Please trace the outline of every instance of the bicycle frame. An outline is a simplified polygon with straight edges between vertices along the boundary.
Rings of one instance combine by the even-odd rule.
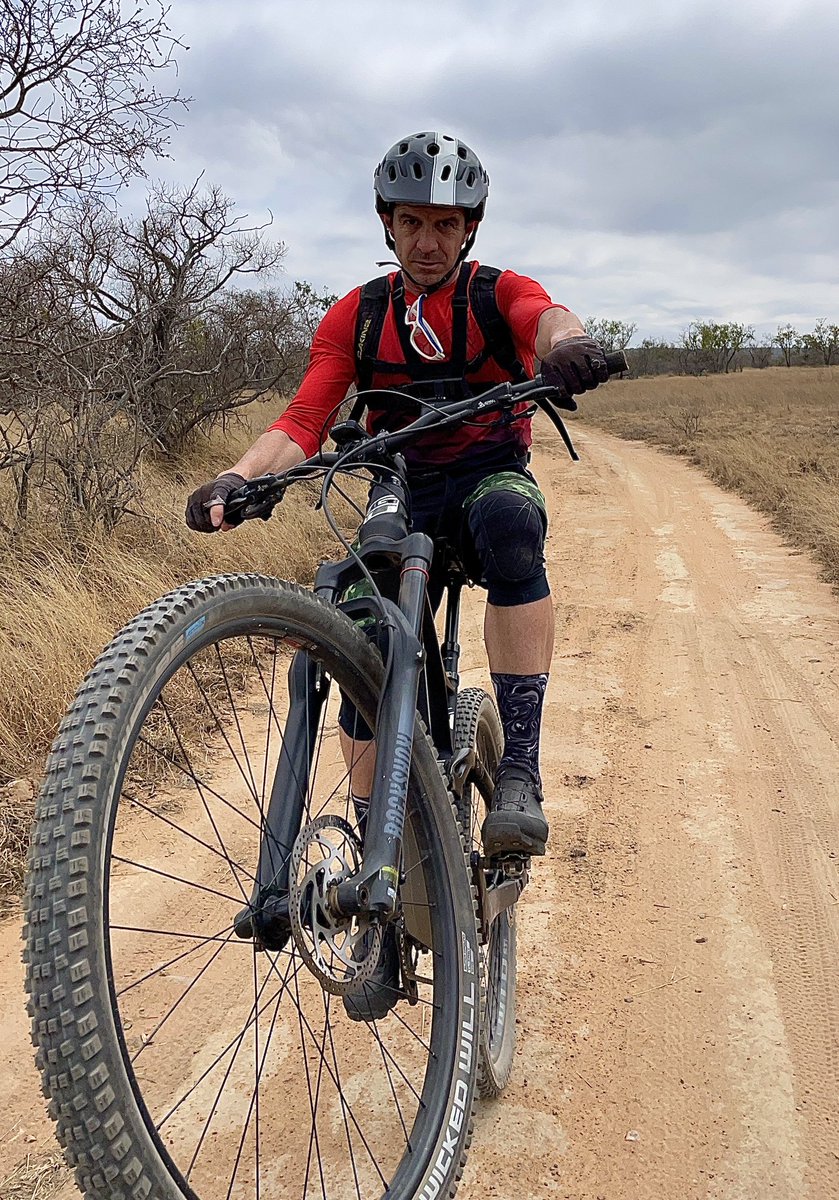
[[[396,910],[409,774],[417,710],[425,718],[441,762],[448,767],[452,759],[451,729],[458,684],[460,595],[466,576],[452,566],[446,580],[447,601],[444,638],[441,647],[428,599],[428,579],[435,548],[432,539],[423,533],[410,533],[409,500],[404,463],[396,456],[396,471],[373,485],[356,555],[319,567],[312,590],[355,620],[373,619],[386,635],[390,666],[378,714],[375,764],[361,870],[335,887],[330,901],[340,915],[364,914],[387,920]],[[256,885],[262,897],[286,893],[284,874],[303,813],[321,713],[329,695],[329,684],[319,666],[302,649],[295,654],[289,672],[291,701],[285,735],[274,778],[259,857]],[[361,564],[399,580],[397,600],[368,596],[343,601],[347,589],[365,578]],[[277,856],[285,866],[277,871]],[[458,772],[462,785],[466,770]]]
[[[549,400],[558,393],[539,379],[515,385],[501,384],[482,395],[426,412],[407,428],[371,437],[352,419],[330,431],[340,452],[317,455],[284,473],[287,481],[373,456],[376,463],[356,461],[375,473],[357,550],[342,562],[324,564],[317,572],[313,591],[355,619],[371,617],[387,632],[389,669],[377,717],[376,758],[361,870],[331,888],[329,902],[337,916],[365,915],[387,920],[396,913],[409,774],[417,708],[425,719],[456,796],[461,794],[468,778],[489,801],[492,787],[468,750],[453,754],[451,731],[458,686],[458,627],[461,589],[467,577],[456,572],[446,581],[448,596],[445,633],[441,649],[427,601],[427,586],[435,546],[429,537],[410,530],[410,502],[405,461],[397,450],[426,428],[453,425],[487,411],[509,409],[520,399],[533,403],[523,417],[542,407],[560,433],[572,459],[578,458],[563,421]],[[286,896],[288,861],[303,815],[319,720],[330,689],[321,669],[299,650],[290,669],[291,702],[286,735],[275,774],[261,845],[255,890],[263,910],[266,898]],[[270,514],[288,483],[268,474],[247,483],[226,511],[230,523]],[[478,864],[473,862],[484,912],[484,933],[494,916],[516,900],[526,868],[525,859],[505,864],[504,873],[513,876],[507,883],[488,887]],[[383,565],[399,577],[397,602],[385,597],[343,600],[346,589]],[[623,352],[606,356],[610,372],[626,370]],[[279,849],[282,859],[279,872],[274,861]]]

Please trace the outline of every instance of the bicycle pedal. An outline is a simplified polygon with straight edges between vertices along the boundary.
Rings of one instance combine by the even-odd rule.
[[[509,879],[519,879],[526,878],[529,874],[531,866],[531,860],[530,856],[515,855],[506,855],[493,860],[494,864],[498,865],[501,869],[505,877]]]

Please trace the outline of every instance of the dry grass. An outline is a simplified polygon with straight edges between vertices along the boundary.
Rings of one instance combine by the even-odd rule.
[[[0,555],[5,590],[0,611],[0,694],[3,698],[3,719],[0,723],[0,781],[36,779],[59,721],[87,670],[118,628],[159,595],[192,579],[229,571],[256,571],[308,583],[319,560],[332,553],[334,543],[321,514],[314,511],[310,487],[292,490],[270,522],[255,521],[231,534],[208,537],[190,533],[182,522],[185,496],[195,485],[235,459],[268,422],[271,407],[257,404],[247,426],[235,428],[169,473],[146,465],[142,481],[142,515],[128,519],[112,536],[91,536],[82,553],[72,555],[55,531],[42,525],[28,530],[24,545]],[[0,898],[19,887],[22,849],[27,838],[32,809],[29,789],[8,787],[0,791]]]
[[[757,508],[771,516],[776,526],[794,546],[811,550],[822,565],[826,579],[839,588],[839,367],[815,369],[774,368],[706,378],[661,377],[619,381],[585,398],[583,419],[624,438],[647,440],[688,458],[716,482],[740,494]]]
[[[72,1173],[65,1163],[61,1154],[57,1151],[53,1153],[30,1155],[0,1182],[0,1200],[49,1200],[70,1180]]]

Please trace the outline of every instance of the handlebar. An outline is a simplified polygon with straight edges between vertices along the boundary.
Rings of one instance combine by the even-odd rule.
[[[544,383],[540,374],[520,384],[501,383],[478,396],[433,407],[403,429],[370,436],[352,421],[335,427],[333,435],[343,430],[347,444],[335,451],[323,451],[280,473],[263,475],[249,481],[231,494],[225,506],[225,521],[232,526],[257,517],[267,520],[291,483],[329,473],[340,463],[349,468],[353,463],[369,465],[372,460],[391,457],[402,447],[430,428],[437,429],[459,424],[482,413],[508,410],[526,401],[545,412],[560,434],[572,459],[577,460],[578,456],[557,407],[576,410],[576,402],[559,389]],[[614,375],[629,370],[623,350],[605,354],[608,373]]]

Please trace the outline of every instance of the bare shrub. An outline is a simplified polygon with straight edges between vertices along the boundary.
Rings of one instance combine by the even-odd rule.
[[[163,154],[173,124],[172,107],[184,103],[181,97],[160,92],[150,78],[173,64],[173,54],[179,43],[169,34],[164,6],[125,8],[115,0],[0,0],[0,249],[11,244],[38,217],[80,197],[113,191],[131,177],[142,173],[142,160],[147,153]]]
[[[702,412],[698,406],[690,406],[673,411],[668,411],[666,418],[669,425],[686,441],[693,441],[702,431]]]

